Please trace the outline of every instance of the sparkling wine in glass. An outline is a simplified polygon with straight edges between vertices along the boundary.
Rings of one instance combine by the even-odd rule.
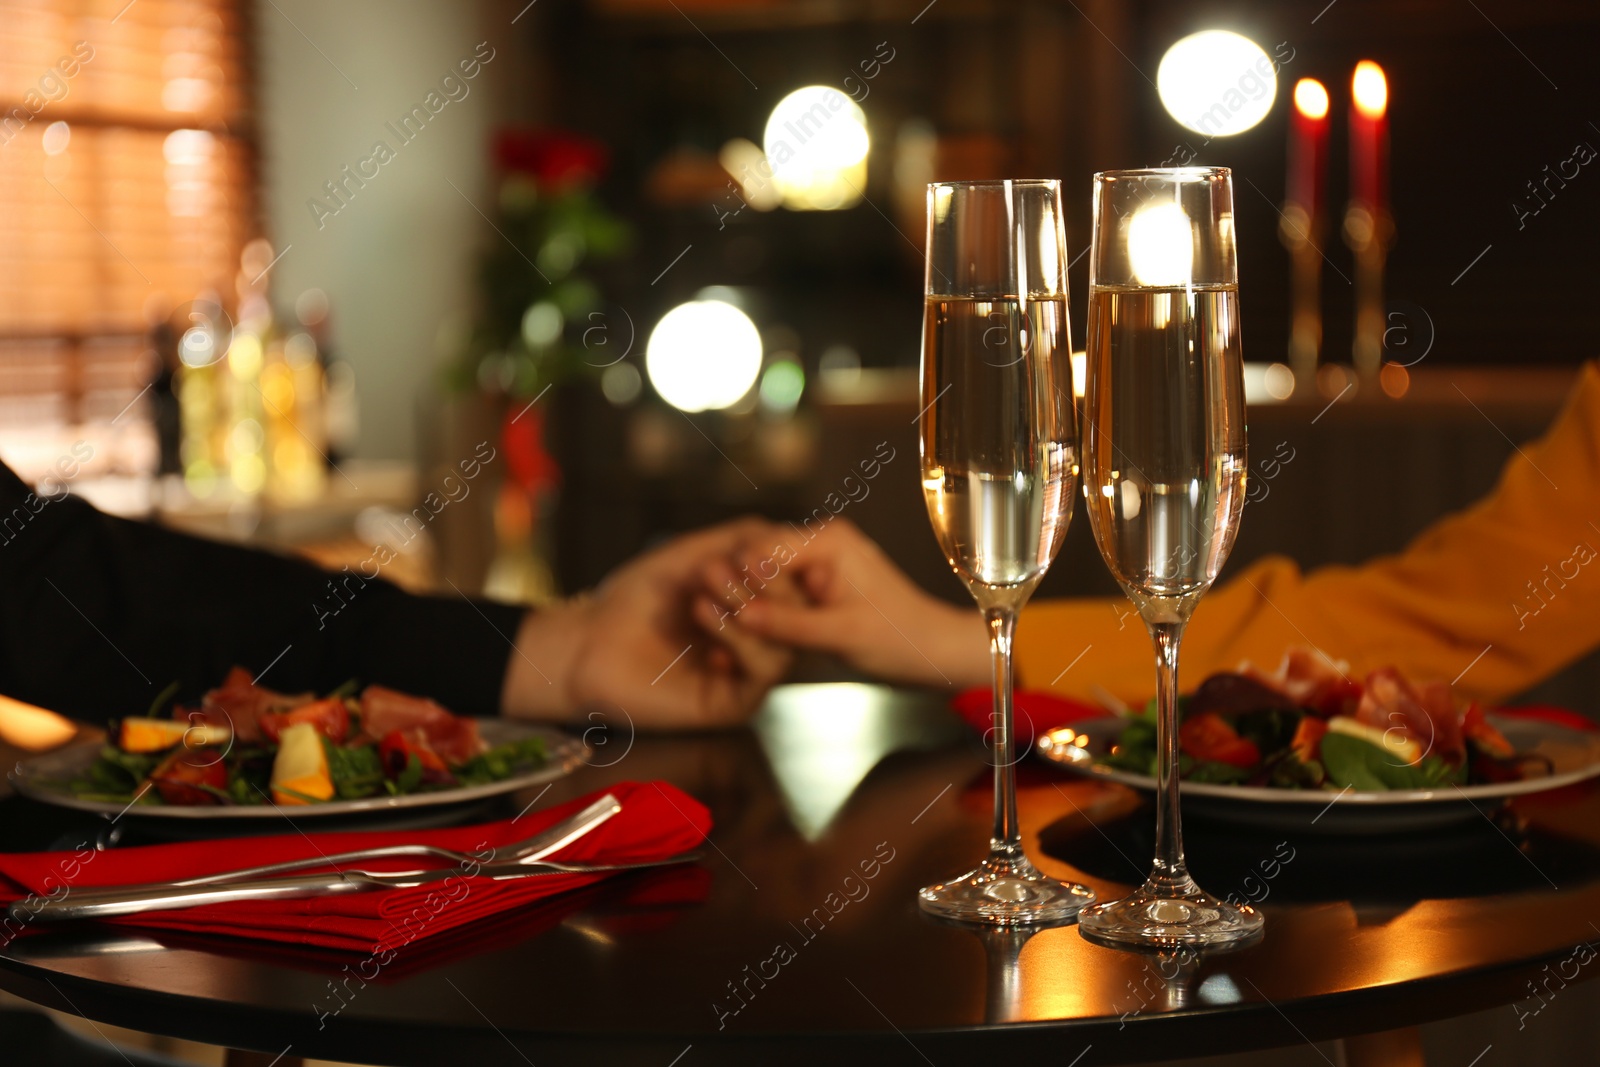
[[[972,593],[989,627],[994,664],[992,746],[995,776],[995,815],[989,856],[975,870],[919,891],[921,907],[944,918],[992,924],[1040,924],[1067,921],[1095,897],[1083,886],[1046,877],[1026,858],[1021,845],[1015,792],[1011,653],[1018,613],[1057,555],[1070,519],[1079,478],[1066,297],[1066,256],[1058,181],[983,181],[929,185],[926,295],[921,374],[920,456],[925,498],[932,526],[949,563]]]
[[[1137,608],[1155,644],[1158,704],[1156,852],[1150,876],[1131,896],[1085,909],[1079,917],[1082,936],[1103,943],[1162,948],[1237,945],[1260,935],[1264,919],[1252,907],[1230,905],[1202,891],[1186,870],[1181,833],[1178,770],[1177,668],[1183,628],[1230,553],[1243,507],[1247,459],[1231,174],[1225,167],[1103,172],[1095,177],[1084,439],[1085,490],[1093,533],[1111,572]]]

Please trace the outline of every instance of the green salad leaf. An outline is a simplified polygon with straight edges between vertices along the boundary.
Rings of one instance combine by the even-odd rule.
[[[226,760],[228,775],[227,795],[233,803],[241,805],[260,805],[268,803],[270,798],[270,777],[275,752],[267,746],[236,746],[229,754]]]
[[[1273,764],[1268,776],[1268,784],[1274,787],[1296,789],[1321,787],[1328,779],[1327,773],[1322,763],[1316,760],[1304,761],[1293,752],[1285,752],[1279,760]]]
[[[384,780],[384,786],[391,795],[401,795],[416,792],[422,781],[424,769],[420,760],[414,752],[408,755],[407,766],[395,778]]]
[[[1156,756],[1157,728],[1153,718],[1148,718],[1142,714],[1136,714],[1129,718],[1120,736],[1109,751],[1101,760],[1102,764],[1132,773],[1153,775]]]
[[[352,677],[328,692],[324,699],[342,698],[352,698],[356,696],[360,686],[357,678]]]
[[[1236,784],[1244,782],[1251,776],[1251,770],[1219,761],[1195,761],[1191,767],[1181,772],[1181,777],[1187,781],[1220,784]]]
[[[330,776],[337,796],[341,799],[356,799],[373,796],[384,791],[385,777],[381,760],[376,747],[371,745],[349,748],[337,745],[324,738],[323,743],[327,756]],[[420,764],[417,773],[420,779]]]
[[[528,768],[542,765],[548,758],[543,738],[531,737],[501,744],[478,756],[472,758],[454,773],[460,785],[477,785],[504,780]]]
[[[1232,717],[1230,721],[1241,736],[1253,742],[1261,754],[1265,755],[1279,751],[1289,746],[1304,715],[1298,710],[1268,708],[1244,712]]]
[[[1397,762],[1393,754],[1365,739],[1330,731],[1321,741],[1320,754],[1327,773],[1328,782],[1335,787],[1368,791],[1432,789],[1465,779],[1465,767],[1454,767],[1436,755],[1426,756],[1416,765]]]
[[[1348,735],[1329,731],[1322,739],[1320,746],[1320,756],[1326,770],[1330,784],[1340,789],[1347,788],[1360,791],[1381,791],[1391,788],[1382,777],[1394,763],[1394,757],[1368,741]]]
[[[131,802],[142,784],[163,758],[164,753],[144,754],[127,753],[109,743],[102,748],[98,759],[87,768],[84,774],[68,783],[71,791],[80,798],[116,802]]]

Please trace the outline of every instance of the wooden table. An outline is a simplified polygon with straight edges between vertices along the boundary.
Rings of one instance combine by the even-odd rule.
[[[0,952],[0,987],[38,1003],[110,1023],[263,1053],[240,1063],[315,1057],[385,1064],[506,1063],[710,1064],[949,1063],[1033,1057],[1076,1067],[1268,1048],[1363,1034],[1347,1043],[1348,1063],[1418,1064],[1415,1025],[1529,998],[1529,981],[1581,981],[1597,969],[1578,961],[1600,915],[1600,787],[1590,784],[1518,801],[1509,811],[1403,840],[1335,838],[1292,830],[1266,834],[1189,820],[1189,853],[1197,877],[1214,892],[1260,896],[1268,921],[1265,941],[1243,951],[1179,964],[1087,944],[1072,927],[985,935],[928,920],[914,905],[915,888],[970,865],[986,848],[990,800],[984,754],[932,697],[864,685],[780,688],[749,731],[677,737],[614,736],[599,758],[539,799],[548,805],[624,779],[668,779],[706,802],[717,823],[703,872],[637,875],[403,951],[375,974],[352,978],[357,961],[316,952],[98,926],[50,928],[19,937]],[[1025,764],[1020,805],[1027,846],[1047,871],[1088,881],[1108,900],[1141,878],[1150,849],[1150,812],[1132,792]],[[13,797],[0,802],[0,844],[7,848],[72,847],[98,828],[90,821]],[[129,818],[123,844],[146,835]]]

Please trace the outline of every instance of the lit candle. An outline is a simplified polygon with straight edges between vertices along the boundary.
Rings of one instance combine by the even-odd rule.
[[[1364,60],[1357,64],[1352,78],[1351,141],[1351,198],[1365,205],[1375,216],[1386,211],[1388,153],[1387,118],[1388,86],[1382,68],[1375,62]]]
[[[1280,235],[1291,254],[1291,293],[1292,309],[1289,357],[1296,381],[1305,388],[1313,387],[1322,344],[1320,241],[1325,209],[1328,138],[1330,122],[1330,99],[1326,88],[1314,78],[1299,79],[1294,88],[1288,154],[1286,202],[1281,216]]]
[[[1380,372],[1384,356],[1385,312],[1383,276],[1386,252],[1392,238],[1392,222],[1387,201],[1388,140],[1387,121],[1388,86],[1381,66],[1366,59],[1356,65],[1351,84],[1352,102],[1350,113],[1351,198],[1344,225],[1345,238],[1355,255],[1355,326],[1351,359],[1359,377],[1370,383]]]
[[[1301,207],[1309,220],[1319,217],[1323,206],[1329,117],[1329,96],[1324,86],[1316,79],[1302,78],[1295,84],[1289,144],[1287,202]]]

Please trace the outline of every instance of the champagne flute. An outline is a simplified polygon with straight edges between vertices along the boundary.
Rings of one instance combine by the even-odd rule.
[[[1085,487],[1091,527],[1107,565],[1139,612],[1156,646],[1158,705],[1156,851],[1150,877],[1132,896],[1085,909],[1079,918],[1082,936],[1103,943],[1159,948],[1237,945],[1260,935],[1264,918],[1250,906],[1233,906],[1203,892],[1186,871],[1181,835],[1178,766],[1177,668],[1183,628],[1231,550],[1243,507],[1247,461],[1231,173],[1226,167],[1104,172],[1095,176],[1084,440]]]
[[[1015,792],[1011,654],[1017,615],[1057,554],[1070,520],[1079,476],[1066,297],[1066,254],[1058,181],[1005,181],[933,183],[928,192],[926,304],[922,339],[920,453],[925,500],[934,530],[948,561],[975,598],[989,627],[994,663],[992,750],[995,767],[995,812],[989,857],[969,873],[919,891],[921,908],[949,919],[1003,925],[1070,921],[1095,896],[1083,886],[1046,877],[1027,859],[1021,845]]]

